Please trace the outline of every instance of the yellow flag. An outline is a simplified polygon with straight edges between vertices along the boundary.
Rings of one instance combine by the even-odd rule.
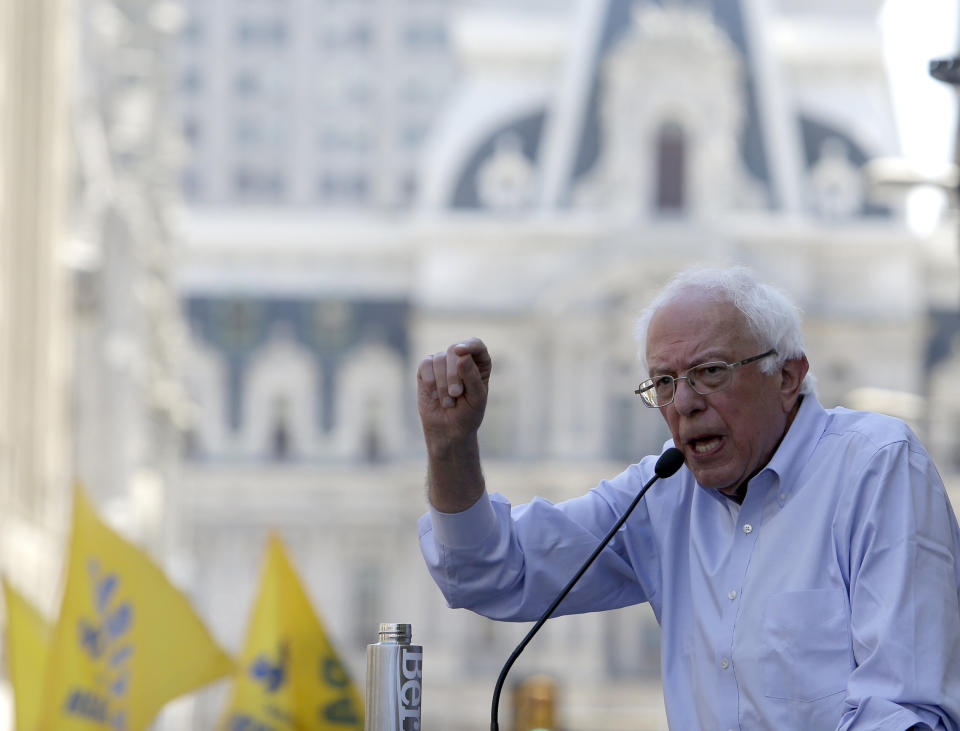
[[[259,592],[255,603],[245,646],[236,675],[232,699],[219,727],[223,731],[287,731],[363,731],[363,707],[361,697],[335,651],[314,611],[279,538],[271,536]]]
[[[5,601],[7,625],[7,654],[9,675],[13,689],[17,731],[33,731],[38,724],[43,687],[44,670],[50,645],[50,626],[37,610],[8,583],[5,577],[2,582]]]
[[[77,488],[74,498],[73,529],[62,608],[53,636],[45,687],[41,731],[142,731],[167,701],[233,671],[230,658],[217,646],[183,594],[173,586],[148,556],[101,523],[83,492]]]

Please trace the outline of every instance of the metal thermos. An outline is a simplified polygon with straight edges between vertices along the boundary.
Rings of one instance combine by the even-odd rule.
[[[379,627],[379,642],[367,646],[367,667],[365,697],[365,731],[421,731],[422,647],[410,644],[412,637],[411,624],[382,623]]]

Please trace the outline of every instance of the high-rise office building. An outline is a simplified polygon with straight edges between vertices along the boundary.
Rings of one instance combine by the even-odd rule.
[[[418,155],[430,125],[448,93],[455,75],[446,19],[455,3],[441,0],[203,0],[184,4],[188,14],[175,64],[184,133],[188,146],[182,179],[185,202],[196,206],[256,204],[334,209],[395,209],[405,207],[416,193]]]

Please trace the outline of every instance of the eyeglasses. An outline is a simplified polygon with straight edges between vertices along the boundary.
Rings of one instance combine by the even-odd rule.
[[[728,363],[719,361],[700,364],[689,369],[682,376],[658,375],[641,383],[635,391],[641,398],[644,405],[650,408],[658,408],[666,406],[673,402],[676,392],[676,381],[687,380],[691,388],[700,395],[708,395],[722,390],[728,387],[732,381],[734,369],[776,354],[776,349],[771,349],[764,353],[733,363]]]

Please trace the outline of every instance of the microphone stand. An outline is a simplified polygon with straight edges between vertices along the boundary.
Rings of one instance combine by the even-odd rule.
[[[491,713],[491,731],[499,731],[498,712],[500,697],[507,674],[519,656],[542,626],[550,617],[578,581],[624,523],[646,492],[657,479],[673,475],[684,462],[683,452],[672,446],[660,456],[655,467],[655,474],[643,487],[627,509],[580,568],[515,649],[504,665],[497,680],[493,695]]]

